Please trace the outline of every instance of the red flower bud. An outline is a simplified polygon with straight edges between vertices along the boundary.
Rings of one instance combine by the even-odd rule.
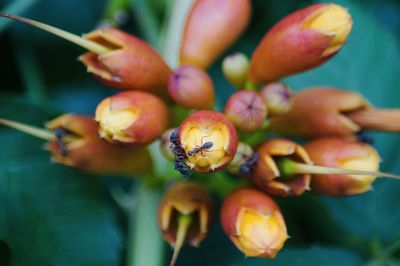
[[[390,131],[400,131],[400,109],[376,109],[371,107],[366,99],[357,93],[326,87],[318,87],[305,90],[296,94],[293,99],[293,105],[289,112],[279,116],[274,116],[270,118],[270,127],[275,132],[287,135],[293,135],[309,137],[324,136],[331,136],[346,137],[351,136],[363,129],[370,129]]]
[[[97,125],[93,118],[89,117],[70,114],[65,114],[45,124],[49,130],[41,129],[7,120],[0,119],[0,124],[8,126],[48,141],[46,145],[46,149],[51,152],[53,161],[67,166],[77,168],[87,172],[99,174],[113,174],[129,176],[138,176],[151,173],[152,169],[152,163],[150,155],[147,149],[143,148],[125,148],[113,145],[101,139],[98,134]]]
[[[186,160],[186,164],[197,172],[206,172],[215,171],[229,163],[233,158],[236,152],[238,143],[238,139],[236,131],[232,123],[221,113],[214,111],[198,111],[188,116],[181,124],[178,129],[179,141],[187,156]]]
[[[193,65],[204,69],[209,67],[240,35],[244,30],[248,23],[250,18],[251,8],[251,4],[249,0],[197,0],[193,6],[189,15],[186,21],[183,38],[180,50],[180,57],[181,65]]]
[[[352,20],[350,15],[347,10],[340,6],[335,4],[325,4],[319,3],[297,11],[284,18],[275,25],[265,36],[253,54],[251,59],[249,76],[253,83],[260,84],[275,81],[289,75],[308,70],[322,64],[338,52],[345,42],[352,27]]]
[[[171,70],[157,52],[145,42],[129,34],[114,28],[107,28],[96,30],[84,36],[83,38],[57,28],[32,20],[7,14],[0,13],[0,16],[20,21],[56,35],[89,50],[90,51],[81,56],[80,59],[87,68],[88,72],[93,73],[100,81],[109,86],[129,90],[139,90],[151,92],[159,95],[163,97],[167,97],[167,81]]]
[[[267,107],[263,99],[259,93],[254,91],[243,90],[235,93],[231,95],[226,104],[225,109],[225,114],[234,124],[238,129],[243,131],[248,132],[254,131],[260,128],[265,121],[267,114]]]
[[[169,117],[168,108],[162,100],[152,94],[138,91],[129,91],[120,93],[105,99],[97,106],[96,113],[96,119],[99,123],[99,132],[101,137],[112,143],[137,144],[147,144],[160,137],[163,132],[167,127],[169,122]]]
[[[167,191],[160,204],[158,212],[158,223],[163,236],[164,240],[174,247],[175,251],[170,265],[174,265],[181,247],[186,242],[193,246],[197,247],[200,243],[207,235],[210,229],[213,216],[213,202],[211,197],[207,191],[200,185],[192,182],[182,182],[174,185]]]
[[[380,158],[376,150],[371,146],[365,143],[334,138],[323,138],[307,143],[304,146],[311,158],[317,165],[323,166],[357,170],[369,171],[376,172],[379,168]],[[315,192],[335,196],[341,196],[359,194],[370,190],[372,184],[376,178],[375,176],[342,174],[312,174],[311,190]]]
[[[304,191],[309,189],[311,176],[308,174],[301,173],[290,176],[285,175],[278,166],[279,160],[290,158],[298,162],[308,164],[312,164],[312,163],[306,151],[299,145],[287,139],[273,139],[263,143],[257,150],[259,157],[254,172],[251,174],[250,179],[257,187],[272,195],[287,197],[285,196],[296,196],[301,195]]]
[[[257,257],[274,258],[283,246],[288,237],[285,223],[281,213],[278,207],[272,198],[254,189],[240,189],[232,193],[226,197],[221,208],[221,223],[224,231],[239,250],[247,256]]]
[[[184,107],[192,109],[211,109],[214,105],[214,87],[211,79],[207,73],[201,69],[196,67],[190,66],[184,66],[175,70],[170,76],[168,86],[168,91],[171,98],[177,103]]]
[[[269,113],[273,116],[274,115],[278,115],[286,113],[291,109],[293,100],[293,95],[292,91],[289,86],[282,83],[277,82],[275,83],[271,83],[266,85],[262,87],[260,93],[263,99],[267,105]]]

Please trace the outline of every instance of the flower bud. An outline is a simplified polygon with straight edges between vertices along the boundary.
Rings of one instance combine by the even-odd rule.
[[[238,139],[236,131],[233,125],[222,113],[214,111],[198,111],[188,116],[181,124],[178,129],[179,141],[187,156],[186,161],[185,161],[188,166],[198,172],[206,172],[215,171],[229,163],[233,158],[236,152],[238,143]]]
[[[342,7],[338,5],[329,3],[318,3],[297,11],[284,18],[275,25],[265,36],[254,52],[251,59],[249,75],[253,83],[260,84],[276,81],[290,75],[311,69],[322,64],[338,52],[345,42],[352,28],[352,20],[350,14]]]
[[[8,120],[0,119],[0,124],[8,126],[45,140],[47,141],[46,148],[52,155],[52,161],[71,167],[77,168],[87,172],[99,174],[109,174],[129,176],[138,176],[151,173],[152,169],[152,163],[150,155],[147,149],[143,148],[125,148],[113,145],[101,139],[98,134],[97,128],[97,124],[92,117],[81,116],[70,114],[65,114],[47,123],[46,126],[49,130],[37,128],[31,126]]]
[[[167,96],[167,84],[169,75],[171,70],[158,53],[150,46],[145,42],[139,39],[134,36],[114,28],[108,28],[94,31],[84,36],[84,38],[111,48],[111,51],[100,55],[92,52],[87,52],[78,59],[86,66],[88,71],[96,76],[100,81],[109,86],[129,90],[139,90],[153,93],[163,97]]]
[[[278,166],[279,160],[286,158],[290,158],[297,162],[308,164],[313,164],[306,151],[299,145],[287,139],[273,139],[263,143],[257,150],[259,157],[254,172],[250,175],[250,179],[257,187],[270,194],[283,197],[290,196],[298,196],[305,192],[304,191],[309,189],[311,175],[302,173],[291,175],[285,175]]]
[[[160,147],[161,154],[165,157],[164,158],[170,161],[174,161],[175,160],[175,156],[171,150],[171,148],[173,144],[170,140],[171,135],[176,129],[177,128],[172,128],[167,130],[162,134],[161,138]]]
[[[193,246],[197,247],[200,243],[207,235],[210,229],[213,218],[213,202],[211,197],[207,191],[201,185],[190,182],[182,182],[175,184],[167,191],[160,204],[158,212],[158,223],[164,240],[174,247],[175,250],[170,265],[174,265],[181,247],[186,242]]]
[[[287,113],[290,109],[292,105],[293,99],[293,95],[292,91],[289,86],[282,83],[277,82],[275,83],[271,83],[266,85],[262,87],[260,93],[268,108],[268,110],[271,116],[276,115]]]
[[[249,64],[249,59],[245,54],[241,53],[236,53],[226,57],[223,61],[222,68],[223,73],[228,82],[236,88],[239,89],[243,89],[247,80]]]
[[[221,208],[221,223],[224,231],[239,250],[249,257],[257,257],[274,258],[281,249],[288,237],[285,223],[281,213],[278,207],[272,198],[256,190],[245,188],[233,192],[226,197]]]
[[[225,109],[225,115],[233,122],[237,129],[245,132],[249,132],[254,131],[260,128],[264,122],[266,118],[267,114],[267,107],[261,96],[258,92],[246,90],[242,90],[235,93],[231,95],[226,104]]]
[[[87,67],[87,71],[93,74],[102,82],[107,85],[113,87],[128,90],[139,90],[151,92],[163,97],[167,97],[167,81],[171,70],[158,53],[146,43],[134,36],[114,28],[103,28],[89,33],[82,37],[70,33],[43,23],[25,18],[3,13],[0,16],[19,21],[30,25],[56,35],[88,50],[89,51],[78,59]]]
[[[135,144],[147,144],[155,140],[161,135],[168,125],[169,121],[169,115],[167,107],[163,101],[157,97],[149,93],[134,91],[120,93],[105,99],[97,106],[96,113],[96,119],[99,123],[99,132],[101,137],[112,143]]]
[[[241,166],[245,164],[250,157],[252,156],[254,152],[252,148],[250,146],[243,142],[239,142],[237,150],[235,155],[233,159],[226,167],[226,169],[229,173],[234,174],[239,174]]]
[[[400,130],[400,109],[377,109],[370,106],[366,99],[357,93],[353,92],[340,90],[335,88],[323,87],[318,87],[305,90],[296,94],[293,99],[293,105],[289,112],[279,116],[274,116],[270,118],[270,129],[281,134],[309,137],[328,136],[348,137],[353,135],[362,130],[368,129],[399,132]]]
[[[251,4],[249,0],[202,0],[195,2],[186,21],[180,51],[180,57],[181,65],[193,65],[205,69],[209,67],[231,44],[233,44],[244,30],[249,22],[251,10]]]
[[[182,66],[174,71],[169,78],[168,87],[168,91],[171,98],[177,103],[184,107],[192,109],[212,109],[214,105],[214,87],[211,79],[207,73],[201,69],[193,66]]]
[[[365,143],[335,138],[324,138],[308,142],[304,147],[313,161],[318,165],[323,166],[357,170],[370,171],[374,172],[379,170],[380,158],[376,150],[371,146]],[[313,174],[312,177],[311,187],[312,191],[323,194],[334,196],[342,196],[359,194],[370,190],[372,184],[376,178],[375,176],[342,174]]]

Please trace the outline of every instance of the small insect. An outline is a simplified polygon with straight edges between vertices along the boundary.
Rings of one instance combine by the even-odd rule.
[[[259,158],[259,154],[258,153],[254,153],[243,165],[242,164],[239,170],[240,174],[244,175],[245,176],[249,176],[254,170],[256,164]]]
[[[185,152],[179,143],[179,139],[178,130],[175,130],[171,133],[170,138],[171,144],[170,148],[173,154],[175,155],[174,168],[176,170],[186,178],[187,178],[191,175],[192,169],[185,163],[185,159],[187,159]]]
[[[68,133],[68,131],[64,129],[60,128],[56,128],[54,131],[55,140],[56,142],[59,146],[59,150],[62,156],[67,156],[68,154],[68,150],[65,143],[64,138]]]
[[[357,134],[357,140],[361,142],[363,142],[367,144],[373,145],[374,144],[374,140],[373,137],[370,136],[365,133],[365,132],[362,131]]]
[[[212,147],[213,145],[213,143],[209,141],[207,142],[206,142],[202,145],[203,146],[197,147],[189,151],[188,152],[188,156],[192,156],[198,153],[208,149]]]

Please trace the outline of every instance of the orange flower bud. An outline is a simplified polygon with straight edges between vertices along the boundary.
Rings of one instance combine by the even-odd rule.
[[[240,35],[244,30],[249,22],[251,10],[251,4],[249,0],[197,0],[193,6],[189,15],[186,20],[182,43],[180,49],[180,59],[181,65],[193,65],[204,69],[209,67]]]
[[[233,158],[236,152],[238,143],[238,139],[236,131],[232,123],[221,113],[214,111],[198,111],[188,116],[181,124],[178,129],[179,141],[187,156],[185,163],[197,172],[206,172],[215,171],[229,163]]]
[[[138,91],[121,92],[105,99],[97,106],[96,113],[96,119],[99,123],[99,132],[101,137],[112,143],[137,144],[147,144],[160,137],[163,132],[167,127],[169,122],[169,117],[168,108],[162,100],[152,94]]]
[[[221,223],[224,231],[239,250],[247,256],[256,257],[274,258],[281,249],[288,237],[285,223],[281,213],[278,207],[272,198],[254,189],[241,189],[231,193],[225,199],[221,208]]]
[[[79,58],[86,67],[88,71],[94,74],[100,81],[109,86],[127,90],[139,90],[151,92],[163,97],[167,97],[167,85],[168,77],[171,71],[168,66],[157,52],[145,42],[129,34],[114,28],[105,28],[94,31],[82,37],[70,33],[43,23],[21,17],[0,13],[0,16],[16,20],[30,25],[56,35],[88,50],[90,50]]]
[[[273,139],[263,143],[258,149],[257,152],[259,156],[255,169],[250,176],[250,180],[259,188],[272,195],[280,196],[284,197],[289,196],[296,196],[301,195],[304,191],[309,189],[311,178],[310,174],[306,174],[302,173],[289,176],[284,175],[280,170],[278,166],[279,159],[290,158],[298,162],[308,164],[312,164],[312,163],[306,151],[299,145],[287,139]]]
[[[323,87],[318,87],[305,90],[298,93],[294,96],[292,107],[289,112],[279,116],[274,116],[270,118],[270,124],[271,130],[281,134],[303,136],[307,137],[328,136],[348,137],[353,135],[361,130],[369,129],[400,132],[400,109],[376,109],[371,107],[365,98],[354,92],[340,90],[335,88]]]
[[[317,165],[323,166],[357,170],[370,171],[374,172],[379,170],[380,158],[376,150],[371,146],[365,143],[335,138],[323,138],[307,143],[304,146],[311,158]],[[370,190],[372,184],[376,178],[375,176],[342,174],[313,174],[312,177],[311,187],[312,191],[323,194],[335,196],[342,196],[359,194]]]
[[[192,109],[212,109],[214,105],[214,87],[211,79],[207,73],[201,69],[193,66],[182,66],[174,71],[170,76],[168,84],[168,91],[171,98],[177,103],[184,107]]]
[[[288,112],[292,106],[293,99],[293,95],[292,91],[289,86],[282,83],[277,82],[275,83],[271,83],[266,85],[262,87],[260,93],[263,99],[267,105],[269,113],[272,115],[270,116],[283,114]]]
[[[225,109],[225,114],[234,124],[238,129],[247,132],[255,131],[261,127],[265,120],[267,115],[267,107],[263,99],[259,93],[254,91],[243,90],[235,93],[231,95],[226,104]]]
[[[158,224],[163,236],[164,240],[174,247],[175,251],[170,265],[174,265],[182,245],[186,242],[193,246],[197,247],[207,235],[210,229],[213,218],[213,202],[211,197],[205,188],[198,184],[190,182],[184,182],[180,183],[176,183],[167,191],[160,204],[158,212]]]
[[[247,80],[249,64],[249,60],[247,56],[242,53],[236,53],[226,57],[223,61],[222,68],[223,73],[228,82],[236,88],[239,89],[243,89]]]
[[[345,42],[352,28],[352,20],[350,15],[347,10],[340,6],[335,4],[326,3],[318,3],[297,11],[284,18],[275,25],[265,36],[254,52],[251,59],[249,75],[253,83],[260,84],[271,82],[293,74],[311,69],[325,62],[339,51]]]
[[[169,75],[171,70],[158,53],[150,46],[145,42],[139,39],[134,36],[114,28],[107,28],[94,31],[84,36],[84,38],[111,48],[111,51],[100,55],[93,52],[87,52],[79,58],[87,68],[88,72],[92,73],[101,81],[105,84],[112,87],[128,90],[138,90],[151,92],[163,97],[167,96],[167,84]]]
[[[98,134],[97,128],[97,124],[92,117],[82,116],[70,114],[65,114],[47,123],[46,126],[49,130],[37,128],[31,126],[8,120],[0,119],[0,124],[8,126],[45,140],[48,141],[46,148],[52,155],[52,161],[71,167],[77,168],[84,171],[99,174],[112,174],[128,176],[138,176],[151,173],[152,169],[152,161],[148,150],[144,148],[125,148],[113,145],[101,139]]]

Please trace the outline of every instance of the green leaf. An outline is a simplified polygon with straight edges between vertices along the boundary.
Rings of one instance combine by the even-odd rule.
[[[42,150],[42,142],[26,135],[1,127],[0,132],[3,151],[0,155],[0,239],[6,243],[11,252],[11,265],[51,265],[106,266],[119,264],[122,245],[122,236],[116,220],[116,214],[102,194],[101,181],[96,177],[84,174],[72,169],[50,163],[48,153]],[[39,108],[23,103],[1,101],[1,116],[20,120],[40,126],[40,122],[48,120],[50,116]]]

